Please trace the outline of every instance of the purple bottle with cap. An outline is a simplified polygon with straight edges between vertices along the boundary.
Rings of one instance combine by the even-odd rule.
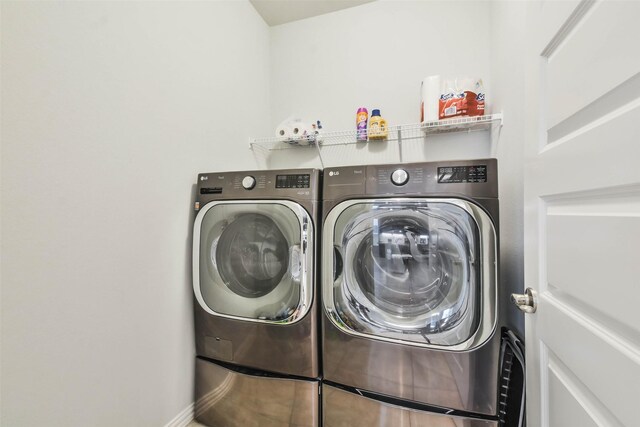
[[[362,107],[357,110],[356,126],[357,124],[357,141],[367,141],[368,112],[367,108]]]

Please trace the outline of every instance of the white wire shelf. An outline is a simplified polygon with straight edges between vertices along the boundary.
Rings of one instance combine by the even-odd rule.
[[[399,142],[424,138],[431,134],[458,132],[467,132],[489,130],[503,125],[503,113],[497,113],[490,115],[456,118],[423,123],[392,126],[388,127],[388,137],[382,140],[378,139],[366,141],[358,141],[356,129],[345,131],[324,132],[308,139],[300,139],[292,141],[285,141],[277,137],[257,138],[251,139],[250,144],[251,149],[257,148],[269,151],[293,149],[320,149],[327,146],[358,144],[383,144],[389,142]]]
[[[449,132],[466,132],[480,130],[487,130],[491,129],[495,126],[502,126],[503,122],[503,113],[495,113],[497,114],[469,117],[463,117],[423,123],[421,126],[425,134],[431,134]]]

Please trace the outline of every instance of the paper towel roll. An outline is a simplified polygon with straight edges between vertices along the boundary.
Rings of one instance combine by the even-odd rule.
[[[421,118],[422,123],[437,121],[439,117],[438,113],[440,93],[441,92],[440,81],[440,75],[435,75],[433,76],[428,76],[423,80],[421,90],[421,107],[422,111]]]

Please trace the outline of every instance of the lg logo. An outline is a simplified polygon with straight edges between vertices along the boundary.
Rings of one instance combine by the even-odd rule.
[[[333,176],[339,176],[339,171],[329,171],[329,175],[330,177]]]
[[[200,179],[201,181],[205,181],[209,179],[208,178],[207,176],[201,176]]]

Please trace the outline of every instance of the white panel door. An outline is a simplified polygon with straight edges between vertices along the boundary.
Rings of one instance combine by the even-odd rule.
[[[525,275],[527,284],[538,292],[538,312],[526,316],[527,360],[528,425],[532,427],[640,426],[640,214],[640,24],[640,1],[531,1],[527,15],[527,111],[525,185]]]

